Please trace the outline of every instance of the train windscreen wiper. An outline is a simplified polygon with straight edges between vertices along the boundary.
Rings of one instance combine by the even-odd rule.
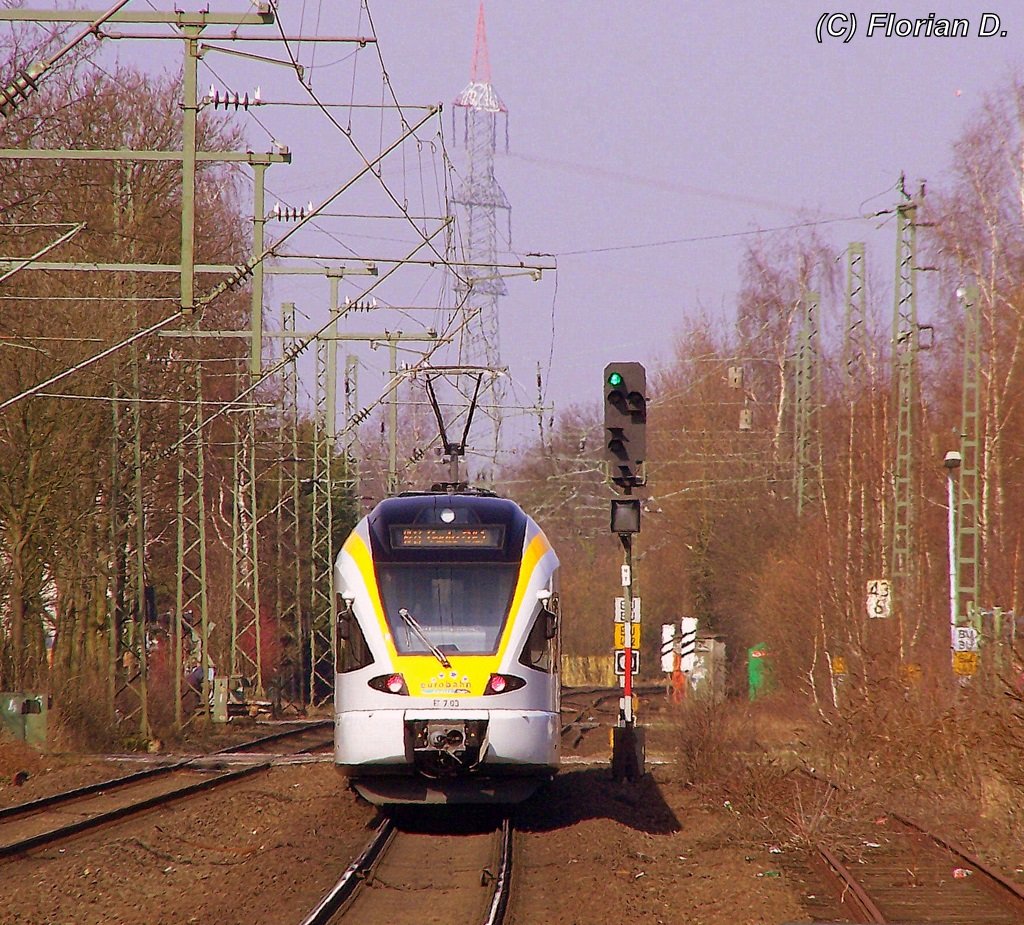
[[[451,665],[444,653],[432,642],[420,624],[415,619],[406,608],[400,608],[398,612],[403,621],[410,627],[427,647],[431,653],[442,665],[445,669],[450,669]]]

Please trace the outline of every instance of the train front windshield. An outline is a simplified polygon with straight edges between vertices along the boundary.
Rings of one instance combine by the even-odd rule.
[[[483,563],[460,564],[410,563],[377,566],[383,606],[396,649],[401,654],[431,654],[430,644],[446,654],[491,654],[495,652],[510,609],[518,568],[514,565]]]

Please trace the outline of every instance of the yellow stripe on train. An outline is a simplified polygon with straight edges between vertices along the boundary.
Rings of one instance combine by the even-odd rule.
[[[449,655],[450,668],[444,668],[433,655],[402,655],[397,652],[383,611],[370,551],[362,537],[352,533],[343,548],[353,559],[367,588],[382,637],[386,644],[392,668],[405,678],[410,697],[450,697],[482,695],[491,674],[497,672],[509,645],[515,620],[537,564],[551,548],[543,534],[537,533],[528,545],[522,557],[517,584],[496,655],[470,656]]]

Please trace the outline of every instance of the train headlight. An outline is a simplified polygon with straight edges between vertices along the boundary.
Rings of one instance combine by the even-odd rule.
[[[402,695],[409,693],[403,674],[398,673],[393,674],[378,676],[371,679],[367,682],[370,687],[376,690],[387,693]]]
[[[495,673],[491,673],[484,691],[484,695],[500,694],[516,690],[525,686],[526,682],[523,678]]]

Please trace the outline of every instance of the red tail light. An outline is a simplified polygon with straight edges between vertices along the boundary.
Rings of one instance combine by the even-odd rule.
[[[382,692],[400,695],[408,694],[408,689],[403,675],[399,673],[394,673],[375,677],[367,682],[369,687]]]
[[[500,694],[516,690],[525,686],[526,682],[523,678],[495,673],[491,673],[483,694],[488,695]]]

